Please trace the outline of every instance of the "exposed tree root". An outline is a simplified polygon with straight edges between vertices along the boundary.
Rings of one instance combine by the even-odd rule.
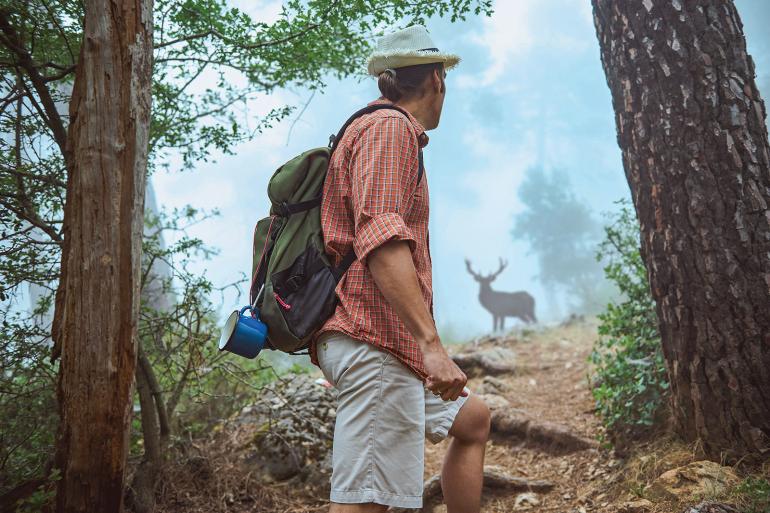
[[[598,443],[591,439],[574,434],[566,426],[546,421],[536,421],[530,418],[522,410],[509,409],[504,411],[498,410],[492,412],[491,427],[492,433],[502,438],[512,437],[528,445],[532,445],[545,452],[552,454],[564,454],[598,447]]]
[[[498,466],[485,466],[484,471],[484,478],[483,485],[486,490],[494,491],[498,493],[506,493],[515,494],[523,492],[532,492],[545,493],[549,492],[554,488],[554,484],[548,481],[532,479],[510,475]],[[440,480],[440,475],[438,474],[425,481],[423,496],[423,512],[431,512],[435,505],[439,504],[443,499],[443,495]]]

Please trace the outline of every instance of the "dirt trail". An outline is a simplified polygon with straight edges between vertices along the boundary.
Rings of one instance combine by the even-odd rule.
[[[499,394],[510,402],[510,407],[523,410],[534,420],[555,422],[569,428],[574,434],[596,440],[601,430],[600,420],[593,414],[594,403],[589,390],[587,375],[589,364],[587,360],[596,336],[596,324],[589,322],[576,322],[571,325],[547,328],[480,344],[478,349],[502,346],[516,353],[516,370],[513,374],[496,376],[510,386],[510,391]],[[483,510],[487,512],[521,511],[558,512],[618,511],[606,493],[611,469],[617,464],[606,450],[595,448],[559,455],[550,454],[539,448],[504,437],[493,437],[488,447],[485,465],[496,465],[512,475],[535,480],[547,480],[555,484],[553,491],[534,495],[534,501],[520,497],[517,505],[517,494],[496,493],[485,489]],[[426,446],[426,479],[438,473],[448,444],[445,440],[442,444]],[[482,378],[474,378],[468,383],[472,390],[482,389]],[[468,349],[466,345],[456,347],[454,353]],[[446,511],[444,505],[438,505],[434,511]]]

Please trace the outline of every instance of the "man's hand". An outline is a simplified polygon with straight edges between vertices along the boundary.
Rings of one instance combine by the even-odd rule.
[[[427,372],[426,387],[446,400],[454,400],[467,394],[463,389],[467,381],[467,377],[447,354],[438,336],[434,321],[423,299],[408,242],[404,240],[393,240],[385,243],[371,251],[368,257],[368,267],[378,287],[404,324],[412,334],[422,350],[425,368]]]
[[[443,400],[448,401],[453,401],[461,396],[465,397],[468,394],[463,390],[467,382],[467,377],[464,373],[449,356],[439,341],[422,345],[424,365],[428,375],[426,382],[426,387],[436,395],[440,395]]]

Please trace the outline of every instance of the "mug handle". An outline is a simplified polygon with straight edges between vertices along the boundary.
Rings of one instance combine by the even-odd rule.
[[[255,308],[250,305],[246,305],[248,306],[245,306],[240,310],[239,315],[242,316],[246,310],[250,310],[251,312],[251,317],[254,318],[258,318],[258,312]]]

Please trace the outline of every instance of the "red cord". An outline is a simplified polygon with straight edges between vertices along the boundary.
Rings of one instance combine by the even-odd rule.
[[[277,301],[283,308],[287,310],[291,309],[291,305],[288,304],[284,301],[280,297],[276,292],[274,292],[274,296]]]

